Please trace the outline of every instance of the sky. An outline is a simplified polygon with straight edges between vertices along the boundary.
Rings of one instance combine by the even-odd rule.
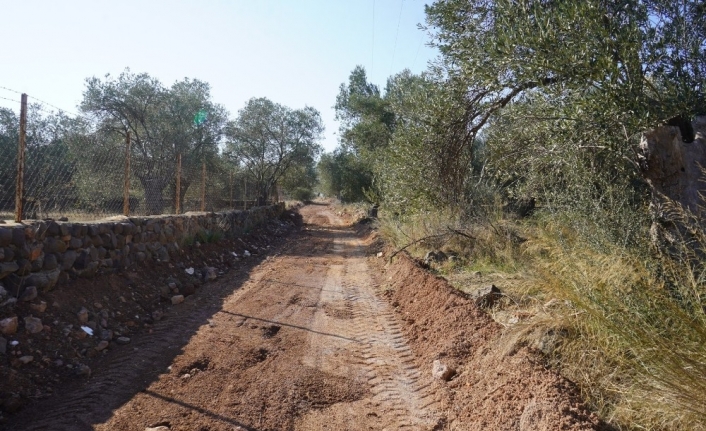
[[[19,92],[28,93],[30,103],[40,100],[70,112],[78,112],[86,77],[118,76],[126,67],[136,73],[146,72],[168,86],[187,77],[209,82],[213,100],[225,106],[233,118],[251,97],[264,97],[294,109],[312,106],[321,113],[326,129],[322,145],[329,152],[337,145],[338,126],[333,108],[340,84],[346,82],[355,65],[364,65],[370,81],[384,88],[388,76],[407,68],[416,73],[423,71],[437,51],[427,46],[428,35],[416,26],[424,23],[424,0],[128,0],[113,1],[93,0],[0,0],[3,18],[0,22],[0,40],[5,41],[0,52],[0,88],[0,105],[19,111]]]

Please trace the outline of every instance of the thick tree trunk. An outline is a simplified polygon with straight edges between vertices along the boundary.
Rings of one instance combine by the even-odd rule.
[[[165,203],[163,192],[169,181],[168,179],[160,178],[149,178],[141,177],[140,181],[144,189],[145,195],[145,206],[148,215],[155,215],[162,214],[164,209]]]
[[[175,179],[170,179],[166,189],[163,194],[165,201],[165,207],[170,207],[170,205],[174,206],[176,199],[176,183]],[[180,194],[180,200],[182,208],[182,211],[184,211],[185,200],[185,196],[189,189],[191,185],[191,181],[182,176],[180,186],[181,189]]]
[[[266,183],[262,183],[258,186],[257,205],[258,206],[265,206],[269,196],[269,188],[267,184]]]

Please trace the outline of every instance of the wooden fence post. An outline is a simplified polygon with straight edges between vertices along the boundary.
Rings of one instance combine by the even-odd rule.
[[[15,208],[15,222],[17,223],[21,222],[23,212],[24,176],[25,154],[26,141],[27,111],[27,94],[22,93],[21,98],[20,124],[17,163],[16,197]]]
[[[205,203],[206,187],[206,164],[204,161],[202,164],[202,174],[201,195],[201,209],[200,207],[201,212],[205,212],[205,207],[206,207]]]
[[[247,210],[247,181],[246,177],[244,177],[243,184],[244,184],[243,193],[243,201],[244,205],[243,209],[246,210]]]
[[[130,204],[129,200],[130,196],[130,168],[131,150],[130,152],[131,144],[131,138],[130,131],[127,131],[126,138],[126,152],[125,163],[124,186],[124,192],[123,215],[128,217],[130,214]]]
[[[229,180],[230,186],[230,209],[235,209],[234,206],[234,177],[232,169],[229,174],[230,174],[230,182]]]
[[[181,208],[180,194],[181,182],[181,170],[182,166],[181,153],[178,153],[177,158],[176,180],[175,201],[175,214],[180,214]]]

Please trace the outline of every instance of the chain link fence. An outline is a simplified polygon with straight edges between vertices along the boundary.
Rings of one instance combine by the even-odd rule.
[[[22,219],[59,219],[65,217],[72,221],[87,221],[119,215],[149,215],[182,213],[192,211],[221,211],[255,207],[257,194],[254,185],[243,170],[216,153],[207,157],[191,154],[152,154],[148,148],[129,148],[126,135],[122,140],[91,130],[90,122],[78,116],[74,117],[48,110],[41,104],[28,104],[27,115],[24,164],[19,163],[20,115],[9,108],[0,108],[0,220],[15,219],[18,169],[23,168]]]

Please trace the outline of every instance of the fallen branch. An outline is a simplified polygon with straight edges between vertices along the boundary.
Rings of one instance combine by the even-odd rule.
[[[464,237],[472,240],[476,240],[476,238],[466,233],[450,227],[451,226],[447,226],[447,228],[450,232]]]
[[[447,225],[448,232],[437,234],[427,236],[416,240],[395,251],[389,258],[389,262],[391,263],[393,258],[399,253],[416,244],[427,240],[432,239],[441,238],[450,235],[458,235],[472,240],[476,240],[476,238],[468,234],[458,230],[454,229]]]
[[[432,235],[427,236],[414,241],[395,251],[389,258],[389,262],[391,263],[393,258],[399,253],[405,250],[409,247],[423,241],[436,238],[440,238],[449,235],[449,234],[450,233],[446,232],[444,233]]]

